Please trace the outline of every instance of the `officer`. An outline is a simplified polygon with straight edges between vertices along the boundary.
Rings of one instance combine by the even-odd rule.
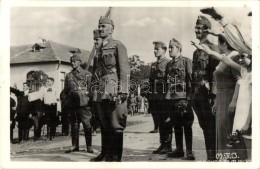
[[[164,127],[163,123],[164,119],[163,104],[163,100],[165,95],[166,89],[166,85],[164,77],[165,77],[166,66],[167,64],[170,60],[166,58],[165,54],[167,50],[167,48],[166,44],[160,41],[155,41],[154,43],[153,41],[154,47],[154,54],[157,59],[157,61],[151,64],[151,71],[149,80],[150,88],[150,94],[148,95],[150,108],[149,109],[149,110],[152,115],[154,122],[154,130],[149,132],[153,133],[157,132],[159,126],[160,144],[160,145],[158,149],[152,152],[155,154],[164,154],[169,151],[171,150],[171,146],[169,144],[169,138],[167,138],[172,136],[166,136],[165,134]]]
[[[89,105],[89,97],[88,97],[91,80],[91,73],[85,70],[80,67],[81,62],[81,58],[74,53],[70,59],[72,66],[73,70],[65,76],[65,81],[64,92],[66,96],[65,104],[68,108],[68,117],[70,121],[71,125],[72,148],[64,152],[69,154],[70,152],[79,151],[79,125],[81,121],[84,129],[87,152],[93,153],[92,146],[92,137],[91,126],[90,121],[92,116]]]
[[[215,117],[212,113],[212,107],[214,103],[215,96],[213,78],[213,73],[215,69],[219,62],[211,57],[206,53],[202,50],[196,49],[193,55],[193,69],[192,67],[193,72],[192,77],[193,77],[192,94],[192,106],[198,118],[199,124],[203,131],[205,142],[206,149],[207,153],[207,160],[214,160],[215,158],[216,141]],[[196,23],[195,31],[196,37],[200,42],[200,44],[205,44],[214,51],[218,51],[218,47],[210,42],[207,38],[208,33],[207,32],[208,29],[211,29],[211,23],[207,18],[203,16],[199,16]]]
[[[192,63],[190,59],[185,57],[181,54],[182,50],[182,46],[180,42],[175,39],[171,39],[169,45],[169,53],[172,60],[167,64],[166,71],[167,88],[167,92],[165,97],[167,105],[167,109],[166,111],[169,116],[174,128],[176,145],[176,149],[169,153],[168,152],[168,157],[175,158],[184,157],[183,144],[183,133],[184,131],[186,146],[186,160],[195,160],[194,156],[192,152],[192,125],[194,120],[194,116],[190,104],[191,80],[192,68]],[[165,132],[172,133],[172,125],[166,125]],[[166,117],[166,124],[169,120]]]
[[[114,24],[112,20],[108,17],[101,17],[99,21],[99,32],[101,37],[103,41],[102,46],[100,52],[99,62],[101,63],[101,67],[98,76],[101,84],[97,99],[101,101],[101,105],[100,118],[101,122],[102,148],[101,153],[90,161],[121,161],[123,148],[123,132],[126,126],[127,110],[127,96],[128,90],[127,79],[130,74],[130,71],[126,47],[119,41],[113,39],[112,36],[114,29]]]
[[[93,135],[95,135],[96,130],[100,121],[99,115],[98,111],[100,111],[100,101],[101,100],[97,101],[97,97],[98,87],[95,86],[99,83],[98,75],[97,77],[98,73],[97,71],[100,69],[100,63],[98,62],[98,58],[100,51],[100,50],[102,43],[102,39],[100,36],[98,28],[93,31],[94,47],[95,49],[93,61],[93,67],[92,74],[93,74],[91,82],[92,101],[92,121]]]

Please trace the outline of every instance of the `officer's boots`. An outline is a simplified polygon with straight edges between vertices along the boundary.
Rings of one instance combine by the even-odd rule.
[[[87,152],[92,153],[93,153],[92,144],[92,132],[91,128],[87,128],[89,129],[85,129],[84,133],[85,131],[85,139],[87,148]]]
[[[123,132],[119,133],[114,133],[112,137],[110,137],[110,143],[111,147],[109,148],[108,155],[106,158],[106,161],[109,162],[121,162],[122,155],[123,149]]]
[[[172,143],[171,145],[172,141],[172,134],[167,134],[166,140],[165,140],[163,145],[164,145],[162,150],[159,151],[158,154],[165,154],[172,151]]]
[[[176,149],[171,152],[167,153],[167,156],[173,158],[177,158],[184,157],[183,144],[183,131],[181,127],[181,131],[179,128],[174,128],[175,132],[175,133]]]
[[[163,150],[164,146],[162,142],[163,141],[159,141],[161,142],[161,144],[157,149],[152,152],[154,154],[159,154],[160,151]]]
[[[71,135],[72,141],[72,148],[68,150],[65,151],[65,153],[69,153],[77,151],[79,151],[79,130],[78,125],[75,125],[73,129],[72,127]]]
[[[192,130],[191,126],[189,127],[185,127],[184,130],[185,135],[186,149],[186,160],[195,160],[195,158],[192,151]]]
[[[90,161],[93,162],[97,162],[105,160],[106,154],[107,156],[108,146],[108,142],[107,144],[108,139],[108,135],[104,133],[106,132],[103,131],[103,129],[101,129],[101,153],[96,157],[91,159]]]

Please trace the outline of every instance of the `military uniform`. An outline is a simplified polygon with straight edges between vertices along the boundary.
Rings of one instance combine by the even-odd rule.
[[[100,83],[98,86],[100,87],[97,94],[97,101],[101,101],[101,109],[99,112],[99,116],[101,121],[101,125],[102,147],[101,154],[90,160],[93,161],[101,161],[105,159],[107,161],[121,161],[123,149],[123,132],[126,126],[127,112],[127,98],[128,88],[127,79],[130,74],[130,69],[129,65],[127,52],[126,48],[122,42],[113,39],[111,35],[106,35],[106,37],[102,37],[103,40],[98,61],[100,64],[100,68],[95,72],[98,78]],[[99,21],[99,25],[108,24],[114,26],[113,22],[110,18],[106,17],[101,17]]]
[[[136,110],[136,97],[135,96],[131,97],[133,96],[129,97],[128,105],[129,109],[130,112],[132,116],[133,116]]]
[[[187,158],[191,160],[194,159],[192,152],[192,125],[194,120],[194,116],[192,110],[189,99],[191,90],[191,83],[192,77],[191,79],[192,69],[192,63],[190,59],[180,55],[172,60],[167,64],[166,71],[167,91],[165,97],[166,111],[165,115],[166,123],[164,131],[166,136],[171,136],[172,130],[172,125],[174,129],[176,145],[176,149],[172,152],[168,153],[169,157],[184,157],[183,144],[183,132],[185,136]],[[174,39],[170,41],[170,45],[174,46],[179,45],[181,49],[181,44],[176,40]],[[167,144],[171,146],[171,139],[170,137],[166,139],[170,141]],[[166,119],[170,118],[170,120]]]
[[[71,131],[72,143],[73,149],[66,151],[66,153],[68,153],[72,151],[79,151],[79,126],[80,122],[82,122],[84,130],[86,143],[88,152],[93,153],[92,147],[92,137],[91,126],[90,121],[92,116],[89,105],[89,97],[88,97],[91,80],[91,73],[85,70],[84,71],[81,67],[77,67],[79,68],[73,70],[69,73],[66,75],[65,80],[64,92],[66,96],[66,99],[64,103],[67,108],[68,116],[69,120],[71,124]],[[71,57],[71,61],[76,60],[81,60],[78,55],[74,55]]]
[[[198,118],[199,124],[203,131],[205,142],[207,154],[207,159],[211,160],[215,159],[216,139],[216,126],[215,117],[212,112],[213,101],[215,97],[215,86],[213,82],[213,72],[215,71],[215,67],[218,65],[219,61],[211,57],[206,53],[200,49],[196,49],[196,50],[193,54],[193,66],[192,70],[193,74],[192,75],[193,79],[192,88],[192,106]],[[218,51],[218,47],[210,42],[210,41],[206,39],[201,44],[207,45],[211,50]],[[197,19],[197,24],[207,25],[210,29],[210,23],[205,17]]]
[[[93,75],[91,81],[91,85],[92,101],[91,105],[92,119],[92,126],[94,133],[96,130],[98,126],[99,128],[100,124],[100,120],[99,113],[98,113],[100,110],[100,99],[98,102],[97,99],[98,87],[95,86],[98,85],[99,85],[99,81],[98,72],[100,68],[101,65],[98,59],[100,52],[98,49],[96,49],[94,54],[93,63],[93,69],[92,73]],[[93,31],[93,37],[96,38],[101,38],[98,30],[97,29]]]
[[[149,108],[148,110],[152,115],[154,123],[154,131],[158,130],[159,126],[160,116],[162,114],[163,108],[163,100],[165,95],[166,89],[165,76],[166,66],[167,64],[170,60],[165,57],[162,57],[155,62],[151,64],[151,70],[149,80],[150,88],[150,92],[148,95],[149,104]],[[165,44],[161,42],[154,42],[155,45],[159,45],[161,47],[166,47],[167,50],[167,48]],[[160,139],[161,145],[163,141],[161,139],[163,138],[160,138]]]

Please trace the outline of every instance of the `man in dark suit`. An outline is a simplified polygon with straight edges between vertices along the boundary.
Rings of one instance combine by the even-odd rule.
[[[17,119],[16,117],[18,124],[18,134],[19,142],[23,142],[27,140],[28,140],[29,134],[29,129],[31,128],[32,124],[33,123],[31,118],[29,118],[29,115],[33,113],[32,105],[29,101],[28,98],[28,94],[33,92],[29,89],[29,86],[27,82],[23,83],[23,91],[18,91],[20,90],[11,87],[10,90],[10,91],[16,95],[18,103],[17,106]]]
[[[13,142],[13,130],[15,127],[15,120],[16,110],[15,106],[16,108],[16,103],[14,99],[11,97],[10,98],[10,123],[11,121],[10,128],[10,140],[12,144]]]

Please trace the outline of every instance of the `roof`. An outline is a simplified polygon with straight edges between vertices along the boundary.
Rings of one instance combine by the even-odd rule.
[[[81,58],[83,62],[87,62],[89,57],[90,53],[89,51],[66,45],[52,41],[49,40],[43,43],[37,43],[28,45],[16,46],[11,46],[10,49],[10,64],[23,63],[46,62],[53,61],[57,61],[59,60],[65,62],[70,62],[70,58],[72,54],[72,53],[77,52],[78,54]],[[34,48],[40,49],[38,50],[34,50]]]

